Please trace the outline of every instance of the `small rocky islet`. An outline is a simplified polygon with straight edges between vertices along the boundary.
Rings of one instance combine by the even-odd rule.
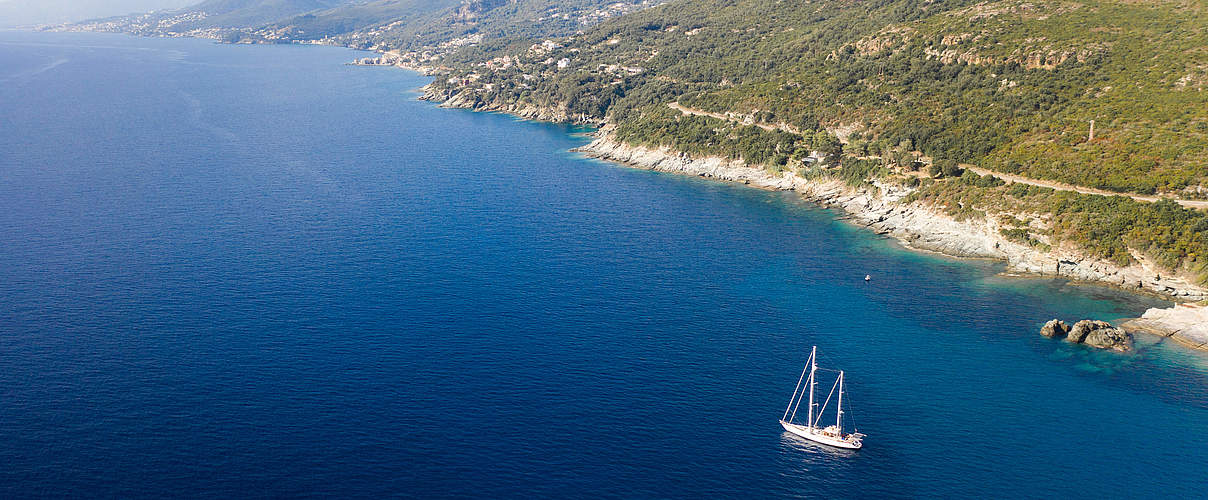
[[[1110,349],[1123,352],[1131,350],[1133,334],[1138,332],[1171,338],[1180,344],[1199,350],[1208,350],[1208,303],[1183,303],[1167,308],[1150,308],[1139,318],[1121,320],[1116,327],[1104,321],[1082,320],[1071,326],[1062,321],[1054,319],[1044,324],[1040,331],[1041,335],[1051,338],[1064,337],[1067,341],[1105,349]]]
[[[1131,334],[1104,321],[1094,320],[1082,320],[1075,323],[1072,327],[1063,321],[1054,319],[1047,322],[1040,330],[1041,335],[1051,338],[1064,337],[1066,341],[1103,349],[1126,352],[1132,349],[1133,339]]]

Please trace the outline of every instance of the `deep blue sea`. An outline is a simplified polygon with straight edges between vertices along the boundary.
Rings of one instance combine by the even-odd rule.
[[[280,497],[813,497],[1184,498],[1208,496],[1208,357],[1147,337],[1131,355],[1096,352],[1037,335],[1044,320],[1131,317],[1160,301],[1057,280],[1000,277],[1000,265],[913,253],[788,194],[626,168],[578,157],[568,150],[586,142],[579,129],[446,108],[415,100],[425,77],[398,69],[345,66],[358,52],[326,47],[217,45],[201,40],[141,39],[118,35],[0,32],[0,497]],[[850,454],[811,446],[783,433],[777,423],[813,344],[823,366],[847,370],[849,416],[867,436],[865,449]]]

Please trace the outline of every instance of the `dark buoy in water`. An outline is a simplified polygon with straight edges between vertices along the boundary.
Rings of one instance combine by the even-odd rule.
[[[866,275],[864,279],[867,282],[871,280],[871,276],[870,275]]]

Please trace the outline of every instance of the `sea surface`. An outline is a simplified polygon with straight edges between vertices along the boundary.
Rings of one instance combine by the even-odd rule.
[[[426,78],[403,70],[343,65],[362,53],[312,46],[231,46],[190,39],[142,39],[118,35],[0,32],[0,497],[266,497],[293,496],[459,498],[608,497],[793,497],[1204,498],[1208,487],[1208,358],[1157,338],[1141,338],[1133,354],[1096,352],[1037,335],[1044,320],[1131,317],[1161,301],[1059,280],[1003,277],[998,264],[913,253],[790,194],[633,169],[581,158],[568,150],[586,142],[581,129],[445,108],[415,100]],[[817,345],[822,366],[846,370],[848,421],[869,437],[858,453],[811,446],[782,432],[777,424],[811,348]]]

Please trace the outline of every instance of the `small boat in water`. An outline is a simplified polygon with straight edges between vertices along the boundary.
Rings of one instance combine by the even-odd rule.
[[[819,407],[814,401],[814,394],[817,383],[816,375],[819,369],[816,363],[816,345],[812,351],[780,423],[786,431],[811,441],[839,448],[850,449],[861,449],[865,435],[858,432],[847,433],[843,431],[843,390],[844,372],[840,371],[824,403]],[[821,420],[832,397],[837,395],[837,400],[835,421],[833,425],[822,426]],[[802,400],[808,398],[806,424],[793,423]],[[817,405],[818,411],[813,410]]]

